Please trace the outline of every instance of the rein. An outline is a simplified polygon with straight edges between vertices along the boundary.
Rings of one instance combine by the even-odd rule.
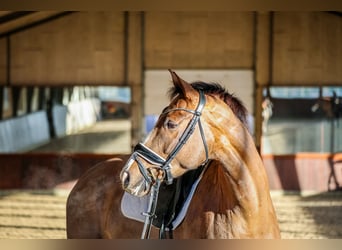
[[[136,161],[140,172],[144,178],[147,185],[151,185],[151,189],[149,203],[147,211],[142,215],[146,216],[143,231],[141,237],[143,239],[149,238],[152,222],[155,216],[155,212],[156,208],[160,185],[163,180],[168,185],[172,184],[174,178],[171,173],[171,161],[175,158],[177,154],[185,144],[195,130],[195,126],[198,124],[201,136],[205,150],[206,158],[204,162],[199,166],[204,166],[208,161],[208,149],[200,117],[206,101],[203,91],[199,90],[199,102],[195,110],[193,110],[182,108],[176,108],[164,111],[161,115],[176,111],[185,111],[194,114],[188,125],[179,139],[178,142],[166,159],[165,159],[149,148],[142,143],[138,143],[135,147],[133,152],[128,162]],[[154,169],[161,170],[163,173],[162,178],[154,177],[151,171],[151,168],[147,169],[140,160],[139,157],[143,158],[147,162],[155,166]],[[128,169],[131,164],[128,164],[127,167]]]

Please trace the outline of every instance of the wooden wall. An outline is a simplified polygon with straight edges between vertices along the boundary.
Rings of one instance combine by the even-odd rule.
[[[342,47],[342,24],[341,17],[327,12],[277,12],[271,13],[235,12],[144,12],[142,19],[139,12],[79,12],[21,31],[10,36],[10,77],[12,85],[28,84],[32,85],[95,84],[101,85],[105,84],[118,85],[127,84],[127,75],[134,75],[133,71],[141,73],[146,69],[252,69],[265,71],[263,83],[304,85],[340,84],[342,80]],[[7,80],[6,37],[0,39],[0,85]],[[140,68],[128,66],[129,55],[140,54],[143,49],[143,58],[136,57],[130,58],[131,62],[138,58]],[[270,66],[266,63],[258,68],[257,62],[264,57],[271,61]],[[138,30],[138,36],[134,34],[133,29]],[[269,79],[265,79],[265,75],[269,75]]]
[[[12,85],[21,85],[25,84],[36,85],[60,85],[71,84],[75,85],[79,84],[84,85],[120,85],[124,84],[124,12],[81,12],[69,15],[15,34],[11,36],[11,67],[10,76]]]
[[[161,68],[184,69],[249,69],[253,67],[253,12],[147,12],[145,15],[145,67],[148,69],[159,69]]]
[[[307,85],[325,85],[342,84],[342,17],[324,12],[277,12],[274,14],[273,53],[273,74],[272,84]]]
[[[16,33],[9,36],[10,45],[9,76],[7,74],[6,48],[7,44],[6,37],[0,39],[0,84],[4,84],[10,78],[9,86],[20,85],[130,85],[132,90],[132,134],[133,144],[141,139],[143,116],[144,80],[143,76],[145,71],[158,69],[211,70],[221,69],[226,70],[253,70],[255,75],[254,110],[257,146],[260,146],[261,128],[261,111],[262,91],[264,86],[273,85],[325,85],[342,84],[342,20],[340,16],[326,12],[152,12],[117,12],[110,11],[106,12],[77,12]]]

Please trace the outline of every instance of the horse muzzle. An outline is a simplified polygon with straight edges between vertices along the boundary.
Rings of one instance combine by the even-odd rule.
[[[143,196],[149,193],[151,188],[156,182],[157,179],[162,180],[164,175],[160,168],[153,165],[148,164],[135,153],[134,152],[129,159],[121,172],[120,177],[123,189],[129,193],[136,196]]]
[[[132,176],[130,172],[128,171],[123,170],[120,175],[121,182],[122,184],[122,188],[127,192],[135,196],[141,197],[147,195],[150,191],[152,185],[144,180],[143,178],[138,179],[140,180],[132,181]]]
[[[171,184],[173,180],[170,169],[170,164],[162,165],[167,161],[142,144],[138,144],[135,149],[135,150],[131,156],[128,160],[123,169],[120,176],[122,184],[123,189],[128,192],[134,195],[138,196],[142,196],[147,194],[150,190],[153,185],[155,185],[157,181],[160,182],[164,181],[168,184]]]

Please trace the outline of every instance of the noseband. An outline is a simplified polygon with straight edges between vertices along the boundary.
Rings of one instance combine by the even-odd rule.
[[[171,161],[175,158],[177,154],[185,144],[192,134],[194,132],[196,124],[198,124],[205,151],[206,157],[205,161],[201,165],[205,165],[208,161],[208,149],[203,129],[200,118],[201,114],[206,102],[205,96],[202,90],[199,90],[199,102],[195,110],[192,110],[184,108],[175,108],[164,111],[161,115],[165,115],[171,112],[178,111],[184,111],[193,114],[193,116],[183,133],[178,140],[178,142],[166,159],[165,159],[149,148],[142,143],[138,143],[135,147],[133,152],[126,165],[123,169],[127,171],[134,161],[137,163],[140,172],[147,184],[152,186],[149,205],[147,213],[143,213],[146,217],[145,223],[142,235],[142,238],[148,238],[152,221],[155,214],[156,205],[159,191],[160,182],[164,180],[168,185],[173,183],[173,177],[171,173]],[[153,176],[151,169],[156,169],[163,172],[162,179]],[[144,158],[142,159],[155,166],[147,169],[138,157]]]

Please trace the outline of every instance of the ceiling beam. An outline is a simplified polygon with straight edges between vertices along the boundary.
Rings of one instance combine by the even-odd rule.
[[[0,19],[0,38],[28,29],[41,24],[55,19],[66,15],[72,13],[72,12],[49,11],[39,11],[37,12],[17,12],[2,16],[3,20],[7,18],[9,20],[1,22],[1,16]],[[17,15],[17,17],[12,19],[7,16],[10,15]]]
[[[0,25],[9,22],[14,21],[20,18],[30,14],[34,13],[34,11],[19,11],[15,12],[3,11],[4,12],[0,13]]]
[[[342,12],[336,11],[328,11],[328,13],[341,17],[342,17]]]
[[[0,11],[0,17],[7,15],[14,12],[15,11]]]

